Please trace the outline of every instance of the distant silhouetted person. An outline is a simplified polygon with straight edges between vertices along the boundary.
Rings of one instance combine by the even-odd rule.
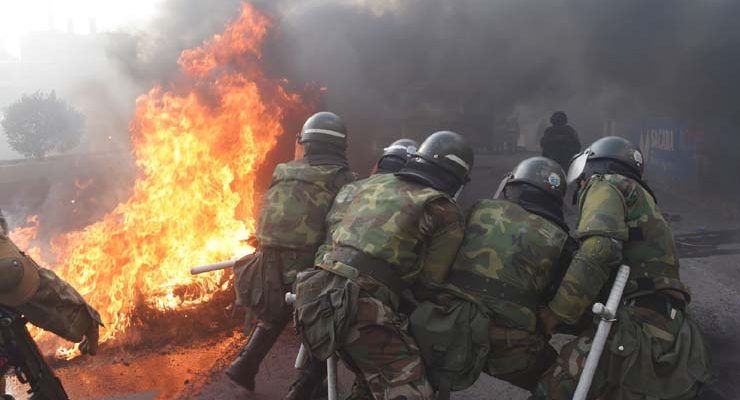
[[[567,115],[561,111],[557,111],[551,116],[550,121],[552,125],[546,129],[540,143],[542,150],[542,156],[549,158],[557,162],[567,171],[572,157],[581,151],[581,145],[577,133],[568,123]]]

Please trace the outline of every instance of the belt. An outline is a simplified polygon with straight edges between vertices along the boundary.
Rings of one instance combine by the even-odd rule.
[[[488,277],[468,271],[459,270],[451,271],[448,282],[462,289],[471,291],[485,298],[500,301],[505,301],[524,306],[532,310],[536,310],[538,305],[538,299],[535,292],[526,290],[520,288],[497,279]]]
[[[370,277],[382,284],[392,291],[396,296],[400,296],[403,285],[401,280],[397,273],[398,267],[381,259],[373,257],[355,249],[346,247],[341,247],[333,249],[327,256],[328,260],[340,262],[356,269],[359,273]]]
[[[685,314],[686,304],[685,302],[667,294],[657,292],[642,296],[636,297],[628,301],[628,303],[635,307],[646,308],[657,312],[667,317],[672,319],[671,310],[676,309]]]
[[[659,262],[648,262],[646,263],[637,263],[629,264],[631,269],[631,276],[640,276],[660,278],[679,279],[672,271],[676,269],[676,267],[670,264]]]

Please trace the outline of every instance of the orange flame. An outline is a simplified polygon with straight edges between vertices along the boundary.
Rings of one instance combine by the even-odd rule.
[[[138,99],[135,118],[131,125],[133,150],[142,177],[136,180],[131,197],[98,222],[54,240],[53,245],[62,265],[58,272],[79,291],[101,314],[105,327],[101,333],[101,341],[113,340],[130,326],[133,309],[142,305],[159,310],[178,309],[207,301],[220,289],[222,271],[193,277],[189,275],[189,266],[228,259],[253,251],[241,240],[248,237],[254,228],[255,189],[255,172],[283,132],[282,121],[288,109],[304,111],[301,98],[284,90],[280,81],[266,78],[260,69],[261,45],[271,26],[271,20],[246,4],[239,18],[230,24],[222,35],[217,35],[197,49],[183,51],[179,61],[186,81],[190,82],[189,90],[168,91],[158,87]],[[187,291],[174,290],[184,285],[189,287]]]
[[[10,239],[15,243],[18,248],[23,251],[31,257],[38,263],[43,266],[48,267],[43,261],[41,248],[33,244],[37,237],[39,226],[39,220],[38,215],[29,215],[26,221],[27,226],[19,227],[12,230],[9,234]]]

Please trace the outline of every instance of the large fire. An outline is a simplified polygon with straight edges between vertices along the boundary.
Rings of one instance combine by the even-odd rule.
[[[179,61],[183,76],[172,91],[157,87],[138,99],[135,117],[131,125],[131,138],[137,165],[142,175],[136,180],[129,200],[119,205],[98,222],[54,240],[53,245],[58,257],[58,273],[75,287],[101,314],[105,326],[101,334],[101,341],[113,340],[130,326],[133,309],[143,305],[159,310],[180,309],[209,300],[213,294],[222,289],[221,272],[194,277],[189,275],[189,266],[233,258],[253,250],[244,242],[254,227],[256,171],[283,132],[283,118],[290,111],[305,112],[300,96],[288,92],[281,86],[283,82],[265,77],[260,67],[261,47],[272,21],[249,5],[244,5],[240,16],[221,33],[198,48],[184,51]]]
[[[38,220],[38,215],[32,215],[27,217],[26,222],[26,226],[20,227],[15,229],[9,233],[9,236],[18,248],[22,249],[31,257],[43,266],[47,266],[43,261],[42,253],[40,247],[32,244],[36,239],[38,234],[39,221]]]

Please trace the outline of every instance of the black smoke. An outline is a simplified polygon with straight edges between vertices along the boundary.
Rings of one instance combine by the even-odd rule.
[[[242,0],[199,1],[195,0],[167,0],[160,3],[161,7],[149,25],[133,31],[122,31],[110,40],[108,47],[109,56],[117,62],[119,68],[140,84],[147,86],[170,83],[176,78],[179,67],[177,62],[182,51],[186,49],[196,47],[215,34],[222,32],[227,23],[238,16]]]
[[[565,110],[585,143],[601,135],[605,120],[631,121],[657,117],[681,120],[706,131],[705,153],[719,173],[739,167],[732,152],[740,146],[735,101],[740,85],[736,72],[740,70],[740,3],[730,0],[631,0],[604,2],[581,0],[378,0],[374,1],[318,0],[263,0],[256,3],[274,17],[278,25],[269,42],[265,58],[271,73],[297,83],[314,82],[327,88],[321,105],[347,118],[356,154],[364,155],[370,147],[379,148],[400,135],[420,139],[436,129],[456,129],[484,148],[496,132],[491,127],[506,116],[518,115],[521,124],[539,128],[553,110]],[[213,1],[171,0],[166,2],[159,20],[136,38],[121,64],[143,79],[163,80],[172,78],[178,53],[219,31],[227,20],[237,15],[238,0]],[[529,146],[536,148],[536,138],[529,138]],[[371,159],[363,162],[361,169],[372,163]]]

